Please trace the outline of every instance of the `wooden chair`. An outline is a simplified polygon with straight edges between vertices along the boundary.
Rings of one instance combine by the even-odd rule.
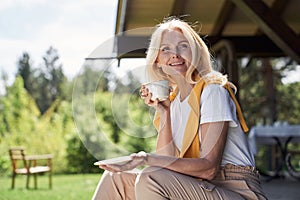
[[[14,188],[16,175],[18,174],[25,175],[27,176],[26,181],[26,187],[28,190],[29,186],[29,180],[31,175],[35,176],[34,177],[34,188],[37,189],[37,174],[42,173],[48,172],[49,176],[49,187],[51,190],[52,186],[52,160],[53,156],[51,154],[37,155],[26,155],[25,153],[25,149],[22,147],[14,147],[9,149],[9,154],[11,159],[13,172],[12,173],[12,189]],[[38,161],[40,160],[45,160],[43,161]],[[43,162],[42,166],[40,163],[42,163]]]

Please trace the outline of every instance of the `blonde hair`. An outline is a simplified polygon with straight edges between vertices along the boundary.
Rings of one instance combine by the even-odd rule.
[[[211,58],[208,48],[204,42],[200,37],[196,31],[186,22],[174,17],[171,17],[166,19],[160,24],[156,26],[151,38],[147,53],[146,60],[147,67],[146,68],[146,74],[149,80],[150,81],[166,79],[175,84],[171,77],[167,76],[156,63],[156,59],[157,59],[163,34],[165,30],[172,30],[179,29],[187,40],[191,48],[192,57],[191,64],[188,68],[185,77],[188,83],[194,84],[203,79],[210,82],[211,79],[216,80],[222,82],[224,85],[224,80],[225,78],[227,83],[227,77],[218,72],[214,71],[212,67]],[[215,73],[209,73],[213,71]],[[205,76],[209,74],[211,76]],[[210,80],[206,80],[207,78]]]

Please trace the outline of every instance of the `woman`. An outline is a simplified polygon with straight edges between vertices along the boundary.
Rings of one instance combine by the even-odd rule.
[[[235,98],[231,88],[236,89],[233,85],[227,81],[227,77],[212,69],[208,48],[199,36],[189,24],[175,18],[169,18],[159,25],[152,35],[146,59],[147,63],[147,73],[151,81],[164,79],[168,79],[173,89],[169,99],[161,102],[157,99],[154,101],[150,100],[152,95],[145,86],[141,86],[140,95],[146,104],[156,109],[154,124],[158,132],[156,154],[142,153],[134,154],[131,161],[123,165],[100,165],[105,171],[94,195],[93,199],[141,199],[145,200],[174,199],[266,199],[260,185],[258,173],[255,169],[254,156],[250,153],[244,132],[248,131],[239,106]],[[142,173],[127,172],[140,165],[149,165]]]

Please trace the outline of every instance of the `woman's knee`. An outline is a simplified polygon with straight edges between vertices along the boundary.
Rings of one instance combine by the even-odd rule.
[[[116,188],[123,187],[123,185],[126,185],[126,187],[132,187],[133,189],[134,185],[136,176],[136,174],[130,173],[125,173],[127,172],[121,173],[114,173],[107,171],[106,170],[103,174],[99,183],[99,187],[103,186],[101,187],[105,188],[110,187]]]
[[[103,173],[99,182],[99,185],[104,182],[106,182],[110,180],[111,180],[111,176],[109,171],[104,171],[104,173]]]
[[[139,174],[136,180],[135,185],[136,191],[144,191],[148,188],[149,188],[152,183],[153,185],[153,181],[155,182],[159,182],[158,178],[159,179],[165,177],[166,173],[163,171],[166,171],[166,169],[157,167],[147,167]]]
[[[99,183],[93,199],[135,199],[134,196],[134,186],[136,175],[135,173],[129,173],[125,172],[121,173],[114,173],[107,171],[106,170],[103,174]]]
[[[159,179],[164,177],[163,176],[165,175],[162,174],[165,169],[164,169],[157,167],[149,167],[145,169],[137,176],[135,184],[135,189],[136,199],[144,199],[142,200],[149,199],[165,199],[163,194],[161,190],[160,189],[160,183],[163,181]]]

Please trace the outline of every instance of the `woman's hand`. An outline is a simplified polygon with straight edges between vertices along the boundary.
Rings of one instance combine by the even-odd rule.
[[[163,101],[158,101],[160,100],[156,99],[154,101],[150,98],[152,98],[152,93],[150,93],[148,89],[144,86],[146,85],[142,85],[140,91],[140,95],[141,97],[147,105],[155,108],[159,113],[163,113],[167,110],[169,109],[170,105],[170,100],[169,98]]]
[[[144,165],[146,160],[147,160],[147,155],[145,152],[141,151],[142,152],[132,154],[130,155],[131,159],[131,160],[126,163],[122,165],[113,164],[105,165],[99,165],[99,168],[112,172],[119,172],[131,170],[139,166]]]

